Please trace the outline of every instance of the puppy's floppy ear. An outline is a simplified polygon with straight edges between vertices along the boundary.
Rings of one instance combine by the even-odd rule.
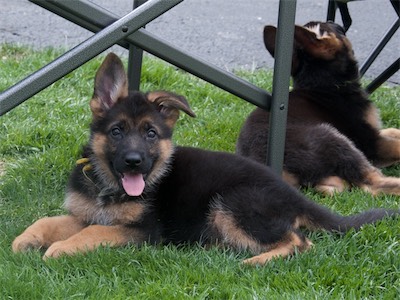
[[[94,117],[102,117],[106,111],[112,107],[116,102],[120,98],[128,96],[128,92],[127,77],[122,62],[117,55],[113,53],[109,53],[101,65],[96,74],[94,92],[92,99],[90,102],[90,106]]]
[[[161,114],[167,118],[167,123],[170,127],[174,126],[179,116],[179,109],[192,117],[195,117],[195,113],[191,109],[187,101],[183,96],[177,95],[173,93],[164,91],[154,91],[156,92],[151,92],[146,95],[147,99],[151,102],[156,104]]]
[[[269,25],[264,27],[263,35],[264,39],[264,44],[266,48],[271,55],[273,57],[274,57],[275,49],[276,31],[277,30],[276,27],[272,26]]]

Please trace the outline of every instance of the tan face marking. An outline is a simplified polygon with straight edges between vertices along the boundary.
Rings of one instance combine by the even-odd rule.
[[[151,186],[152,185],[157,183],[159,179],[161,179],[169,169],[169,163],[173,155],[174,149],[174,147],[172,141],[168,139],[163,139],[159,141],[159,146],[158,144],[160,156],[158,158],[155,162],[151,173],[149,175],[146,180],[146,183]]]
[[[105,154],[104,150],[107,144],[107,137],[102,134],[97,133],[92,137],[91,146],[92,150],[96,154],[90,157],[90,162],[93,168],[93,171],[100,177],[104,184],[112,188],[118,188],[118,183],[115,179],[113,174],[110,169],[108,164],[106,162]]]
[[[94,134],[92,141],[92,147],[91,147],[94,153],[99,156],[104,156],[104,146],[105,146],[107,142],[107,138],[105,135],[96,133],[98,134]]]

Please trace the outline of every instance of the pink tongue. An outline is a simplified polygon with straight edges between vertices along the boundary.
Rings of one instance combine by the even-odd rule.
[[[141,195],[144,189],[145,185],[144,179],[142,174],[137,174],[125,173],[123,174],[122,183],[123,187],[126,193],[131,196],[137,196]]]

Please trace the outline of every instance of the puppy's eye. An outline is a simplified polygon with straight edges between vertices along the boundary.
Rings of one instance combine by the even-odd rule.
[[[111,136],[115,138],[118,138],[122,137],[122,132],[121,128],[117,127],[113,127],[110,132]]]
[[[146,134],[147,138],[152,139],[153,139],[157,136],[157,132],[153,129],[149,129]]]

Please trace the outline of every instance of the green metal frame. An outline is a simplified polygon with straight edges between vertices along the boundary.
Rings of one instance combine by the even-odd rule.
[[[296,4],[296,0],[280,0],[278,21],[277,42],[274,72],[274,79],[272,95],[266,91],[244,80],[201,59],[175,47],[167,42],[151,34],[142,28],[149,22],[184,0],[134,0],[134,11],[121,18],[88,1],[76,0],[72,1],[52,0],[30,0],[46,9],[95,33],[92,37],[80,44],[41,69],[4,91],[0,95],[0,115],[4,114],[54,82],[80,66],[114,44],[118,44],[130,50],[128,73],[130,89],[139,89],[142,50],[146,51],[219,87],[247,101],[264,109],[271,111],[271,130],[268,145],[268,165],[280,175],[282,171],[290,74]]]
[[[392,24],[387,30],[363,63],[360,68],[360,75],[363,76],[399,28],[400,26],[400,0],[390,0],[390,2],[397,15],[397,17]],[[365,89],[369,94],[373,93],[376,89],[391,77],[395,73],[400,70],[400,56],[388,67],[369,84],[367,85]],[[336,8],[342,8],[341,13],[345,7],[346,14],[345,18],[342,17],[346,30],[351,26],[352,21],[347,9],[347,2],[340,1],[334,0],[329,0],[328,6],[327,19],[329,21],[335,21],[336,13]]]

